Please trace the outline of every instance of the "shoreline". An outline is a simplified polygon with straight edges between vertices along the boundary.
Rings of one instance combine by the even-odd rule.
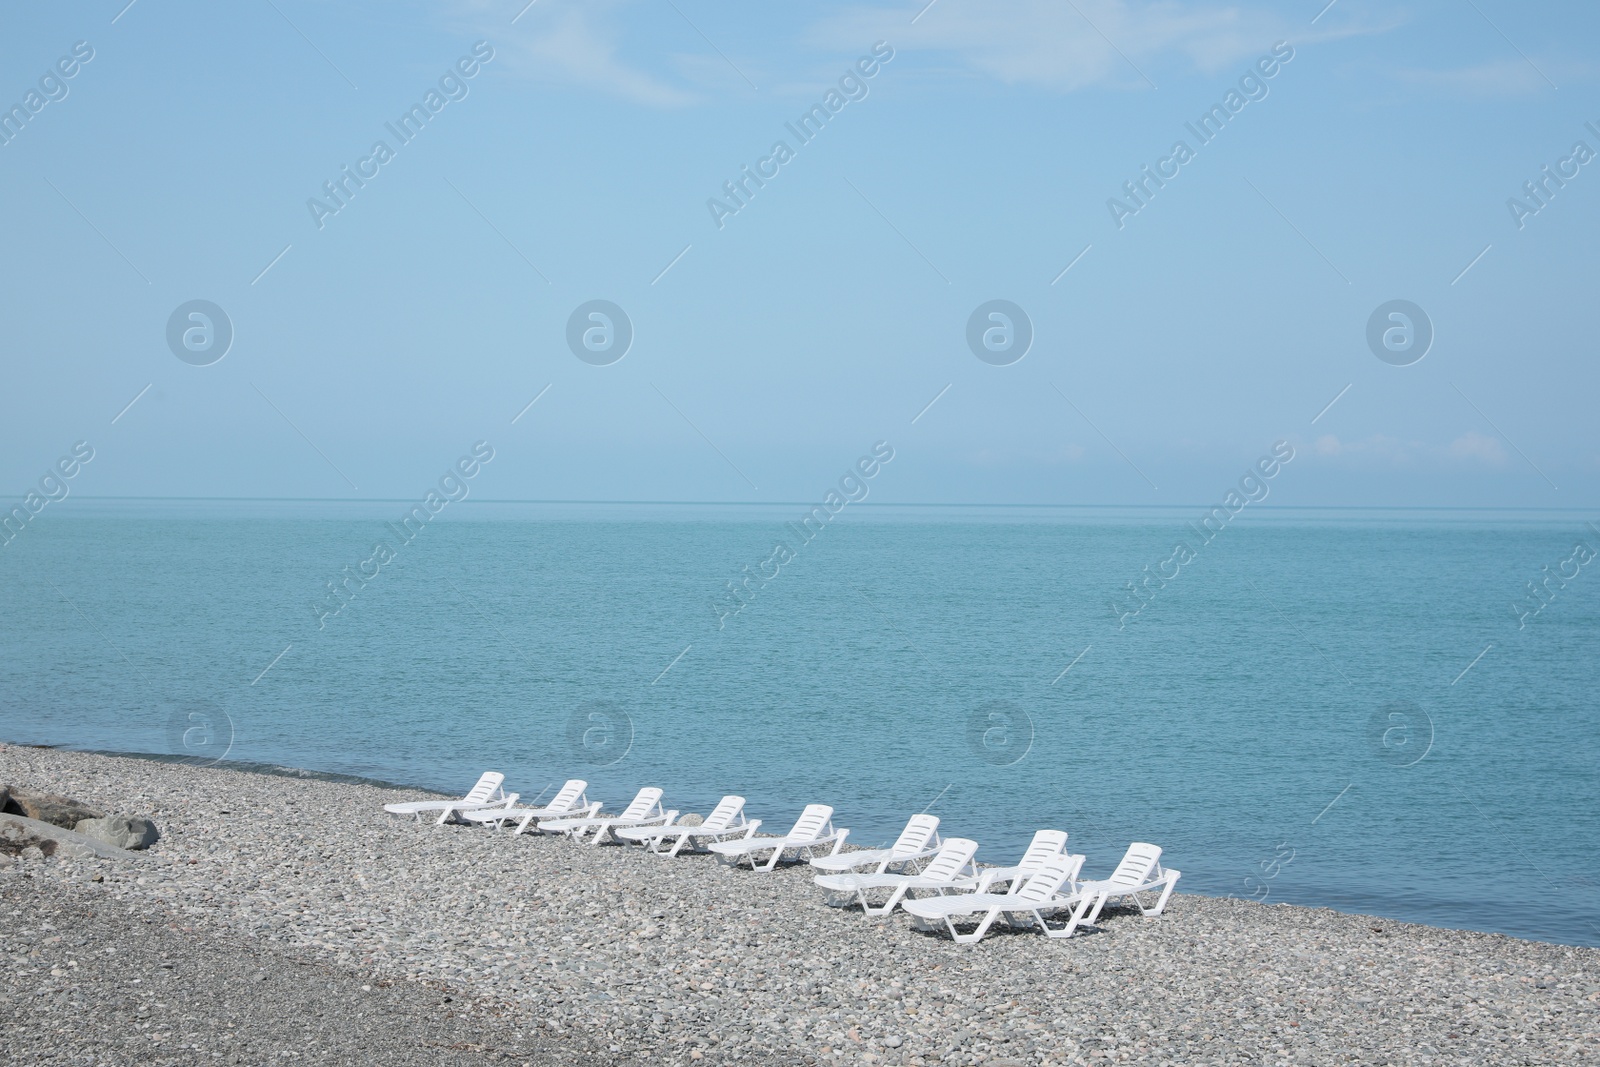
[[[262,762],[226,760],[212,761],[158,753],[78,748],[62,745],[15,742],[0,738],[0,754],[7,747],[42,750],[219,770],[293,781],[314,781],[363,786],[404,794],[410,799],[453,798],[455,794],[425,786],[338,772],[315,770]],[[1600,946],[1525,937],[1493,930],[1433,924],[1324,905],[1270,902],[1266,906],[1330,912],[1340,915],[1387,923],[1402,924],[1447,932],[1493,935],[1528,943],[1600,950]],[[1184,889],[1173,894],[1213,900],[1248,901],[1244,897],[1216,895]],[[847,843],[846,850],[867,847],[858,843]],[[778,827],[764,826],[762,833],[778,832]],[[992,866],[991,862],[980,862],[979,866]]]
[[[8,747],[47,750],[174,765],[210,768],[296,780],[307,780],[366,786],[396,791],[419,792],[446,798],[450,794],[424,786],[338,772],[316,770],[255,761],[205,760],[184,756],[123,750],[81,748],[65,745],[13,742],[0,739],[0,750]]]
[[[204,956],[254,970],[257,955],[303,960],[342,978],[311,1034],[373,1009],[351,991],[360,987],[454,990],[455,1011],[507,1050],[525,1038],[554,1043],[568,1062],[895,1064],[1094,1063],[1125,1054],[1142,1062],[1207,1063],[1313,1062],[1540,1063],[1600,1057],[1600,950],[1334,912],[1176,893],[1160,918],[1109,908],[1095,927],[1063,940],[1006,932],[967,946],[913,930],[900,913],[880,920],[825,906],[805,867],[737,873],[703,856],[669,859],[628,848],[416,822],[382,813],[383,802],[429,795],[423,790],[67,749],[8,745],[0,755],[0,783],[63,793],[108,809],[155,819],[163,838],[137,860],[0,861],[0,892],[27,916],[31,898],[99,900],[97,916],[128,911],[163,919]],[[396,1035],[409,1033],[405,1005],[395,1003]],[[1485,905],[1539,906],[1536,899]]]

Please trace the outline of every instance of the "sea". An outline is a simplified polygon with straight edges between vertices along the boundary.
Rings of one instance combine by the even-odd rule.
[[[1192,508],[850,506],[826,524],[801,525],[808,505],[461,502],[414,529],[396,525],[410,502],[73,499],[53,504],[0,551],[0,741],[372,779],[458,793],[491,768],[526,798],[547,797],[569,777],[614,808],[653,784],[677,810],[705,812],[725,793],[739,793],[768,830],[786,829],[806,803],[828,803],[854,843],[882,845],[916,812],[939,815],[943,835],[976,838],[981,861],[1011,862],[1038,828],[1066,829],[1089,877],[1107,876],[1131,841],[1155,842],[1187,892],[1308,906],[1577,945],[1600,945],[1600,516],[1561,512],[1250,508],[1216,531]]]

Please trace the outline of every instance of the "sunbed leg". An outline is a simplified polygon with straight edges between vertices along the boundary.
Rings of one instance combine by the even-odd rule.
[[[995,914],[992,910],[979,924],[972,933],[961,934],[950,917],[944,919],[955,943],[965,944],[974,943],[982,939],[993,919]]]
[[[906,891],[906,887],[902,886],[893,889],[884,905],[874,907],[870,905],[864,889],[858,891],[865,915],[874,916],[884,915],[892,912]]]
[[[1158,916],[1163,912],[1168,900],[1174,889],[1181,872],[1169,870],[1165,872],[1166,882],[1158,901],[1153,909],[1142,909],[1145,916]]]
[[[1060,930],[1052,930],[1041,913],[1035,911],[1034,915],[1047,936],[1058,939],[1070,937],[1083,922],[1084,913],[1093,899],[1085,897],[1071,913],[1068,920]]]
[[[973,933],[968,939],[968,943],[975,942],[981,939],[990,927],[995,919],[1002,913],[997,909],[991,909],[985,916]]]

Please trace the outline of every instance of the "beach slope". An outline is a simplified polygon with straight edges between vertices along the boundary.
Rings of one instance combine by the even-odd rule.
[[[0,859],[7,1061],[125,1063],[389,1062],[941,1064],[1246,1063],[1534,1064],[1600,1062],[1600,951],[1293,907],[1176,894],[1162,918],[1108,910],[1095,930],[1061,941],[1005,932],[968,947],[913,930],[902,915],[880,920],[825,906],[804,867],[766,874],[732,871],[705,857],[666,859],[629,849],[418,823],[382,814],[381,804],[422,794],[344,783],[14,746],[0,752],[0,781],[155,820],[162,839],[135,859]],[[1484,905],[1538,907],[1538,892]]]

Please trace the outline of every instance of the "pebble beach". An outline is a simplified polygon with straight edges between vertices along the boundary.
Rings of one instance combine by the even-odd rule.
[[[1064,940],[1004,931],[971,946],[913,929],[902,913],[879,919],[826,905],[804,864],[764,874],[728,868],[707,855],[672,857],[472,826],[440,826],[383,814],[382,804],[428,795],[370,785],[11,745],[0,750],[0,783],[53,792],[157,823],[161,837],[149,850],[118,858],[0,854],[0,961],[7,1064],[361,1063],[745,1063],[929,1065],[1186,1064],[1540,1064],[1600,1062],[1600,951],[1284,905],[1176,894],[1160,918],[1108,907],[1095,927]],[[1538,907],[1542,889],[1484,903],[1485,907]],[[1117,856],[1090,856],[1085,877],[1105,877]],[[758,811],[751,812],[781,823],[793,813]]]

